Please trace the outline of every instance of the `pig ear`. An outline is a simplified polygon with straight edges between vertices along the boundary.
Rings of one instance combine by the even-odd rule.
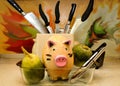
[[[71,40],[68,40],[64,42],[64,44],[69,45],[71,44]]]
[[[51,47],[55,45],[56,44],[52,41],[48,41],[48,46]]]

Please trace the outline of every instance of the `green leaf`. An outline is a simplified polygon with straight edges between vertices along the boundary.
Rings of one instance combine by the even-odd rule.
[[[30,38],[28,37],[18,37],[11,33],[3,33],[5,34],[9,37],[13,39],[20,40],[24,40]]]
[[[94,33],[98,35],[105,35],[106,33],[103,27],[103,26],[96,22],[95,21],[94,28]]]
[[[91,35],[92,35],[92,31],[90,30],[86,33],[88,33],[85,39],[84,44],[89,47],[92,47],[93,43],[93,41],[90,41]]]
[[[33,38],[35,38],[37,33],[39,32],[34,28],[30,26],[25,25],[21,25],[22,29],[26,32],[32,35]]]

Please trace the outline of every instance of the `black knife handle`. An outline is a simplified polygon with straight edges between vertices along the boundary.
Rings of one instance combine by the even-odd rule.
[[[44,12],[43,12],[41,4],[39,4],[39,12],[41,16],[44,21],[46,26],[49,26],[49,23],[47,18]]]
[[[19,5],[13,0],[7,0],[19,13],[22,13],[23,11]]]
[[[94,52],[96,52],[101,49],[101,48],[106,46],[107,44],[105,42],[101,44]]]
[[[59,0],[56,4],[55,9],[55,14],[56,18],[55,23],[59,23],[60,22],[59,18],[60,18],[59,6],[60,2]]]
[[[86,10],[83,14],[81,18],[81,21],[85,21],[89,16],[92,10],[93,10],[94,0],[90,0],[88,6]]]
[[[68,21],[71,21],[73,17],[76,7],[76,4],[74,3],[70,6],[72,6],[69,16]]]

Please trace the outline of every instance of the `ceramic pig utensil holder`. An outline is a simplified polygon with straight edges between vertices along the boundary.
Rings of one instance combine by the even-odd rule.
[[[42,60],[46,68],[48,75],[49,76],[51,80],[56,80],[60,79],[64,80],[68,79],[68,76],[70,72],[73,67],[74,63],[74,59],[73,56],[71,42],[74,40],[69,40],[69,39],[61,35],[55,36],[57,35],[54,35],[50,37],[47,41],[44,48],[43,47]]]

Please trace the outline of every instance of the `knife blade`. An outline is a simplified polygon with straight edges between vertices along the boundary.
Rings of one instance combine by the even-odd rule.
[[[74,3],[70,6],[72,6],[71,9],[71,11],[70,11],[67,23],[65,26],[64,33],[69,33],[70,28],[70,24],[74,14],[76,9],[76,4]]]
[[[60,19],[59,21],[60,16],[59,7],[60,2],[59,0],[56,4],[55,9],[55,15],[56,19],[55,22],[56,30],[55,28],[55,33],[60,33],[60,26],[59,28]]]
[[[39,12],[41,16],[45,23],[47,30],[48,28],[49,33],[53,33],[53,30],[50,26],[50,22],[48,22],[48,20],[44,12],[43,12],[41,4],[39,4]]]
[[[22,13],[22,17],[23,15],[25,19],[34,27],[41,33],[48,33],[48,32],[39,20],[33,12],[25,13],[19,5],[13,0],[7,0],[11,6],[12,5],[21,15]]]
[[[90,0],[88,5],[87,8],[83,14],[81,18],[77,19],[76,20],[71,29],[70,34],[74,34],[77,29],[77,27],[81,25],[85,20],[87,20],[93,9],[94,1],[95,0]]]

